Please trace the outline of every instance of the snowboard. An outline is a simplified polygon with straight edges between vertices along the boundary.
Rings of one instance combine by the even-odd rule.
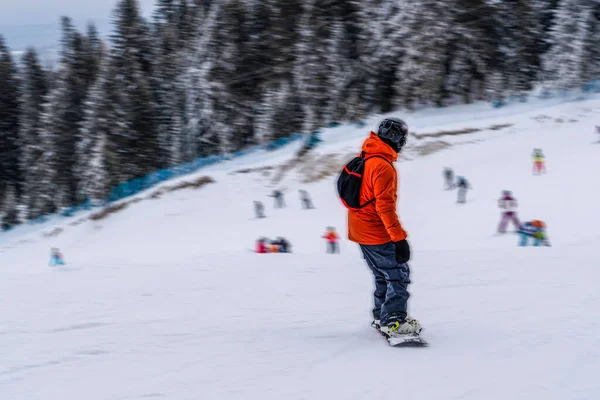
[[[422,338],[421,338],[419,334],[413,334],[409,335],[404,335],[401,337],[387,337],[385,334],[386,339],[391,347],[427,347],[429,344]]]
[[[384,333],[376,327],[374,327],[381,336],[383,336],[391,347],[426,347],[429,345],[424,339],[420,337],[420,334],[409,334],[398,336],[391,337]]]

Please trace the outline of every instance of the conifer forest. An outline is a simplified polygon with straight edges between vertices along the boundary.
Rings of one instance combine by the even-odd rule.
[[[152,16],[144,19],[136,0],[115,0],[110,36],[100,35],[93,24],[82,30],[67,16],[61,18],[62,37],[57,61],[51,68],[42,62],[34,44],[24,54],[15,55],[0,34],[0,223],[5,227],[43,216],[85,201],[101,201],[117,184],[205,156],[227,153],[337,123],[356,121],[370,114],[483,101],[500,101],[543,85],[559,89],[577,89],[600,76],[600,0],[158,0]]]

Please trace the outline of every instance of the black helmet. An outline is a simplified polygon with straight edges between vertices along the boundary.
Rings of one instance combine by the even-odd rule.
[[[378,135],[382,140],[393,148],[398,153],[406,143],[408,132],[408,126],[404,121],[398,118],[385,118],[380,124],[378,130]]]

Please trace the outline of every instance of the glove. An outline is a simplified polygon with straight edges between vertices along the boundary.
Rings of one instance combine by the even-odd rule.
[[[395,254],[396,260],[399,264],[403,264],[408,262],[410,259],[410,248],[408,243],[406,239],[403,240],[398,242],[394,242],[395,248]]]

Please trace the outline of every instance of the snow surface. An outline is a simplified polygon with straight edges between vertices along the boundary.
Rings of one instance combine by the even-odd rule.
[[[137,399],[431,399],[596,399],[600,397],[600,328],[597,316],[600,310],[598,234],[599,189],[595,173],[600,166],[594,127],[600,117],[600,100],[490,110],[482,105],[413,113],[407,118],[419,133],[511,123],[511,128],[438,138],[454,145],[425,157],[407,149],[409,159],[398,162],[400,177],[399,212],[413,249],[410,313],[422,322],[430,348],[392,349],[370,326],[372,279],[355,244],[343,240],[340,255],[326,255],[322,235],[329,224],[345,234],[345,212],[334,191],[335,175],[313,184],[299,184],[300,174],[292,170],[277,186],[288,188],[287,209],[274,210],[268,194],[276,185],[260,173],[236,174],[237,169],[285,163],[297,149],[296,144],[275,153],[260,153],[202,170],[196,176],[209,175],[218,182],[200,189],[177,191],[156,200],[144,200],[104,220],[70,225],[79,218],[57,220],[0,236],[0,399],[75,399],[98,400]],[[520,218],[546,220],[552,248],[518,248],[516,235],[495,236],[500,217],[497,201],[502,190],[511,189],[519,201]],[[355,153],[369,128],[340,127],[325,132],[321,155]],[[443,191],[442,169],[448,165],[474,185],[465,205],[455,204],[455,193]],[[260,255],[249,252],[258,236],[285,236],[292,242],[293,255]],[[543,148],[547,158],[548,175],[531,175],[532,148]],[[60,247],[68,264],[59,268],[47,267],[50,247]],[[297,191],[301,187],[311,192],[317,210],[301,211]],[[268,219],[253,220],[252,200],[264,200]],[[42,235],[60,227],[65,231],[51,239]]]

